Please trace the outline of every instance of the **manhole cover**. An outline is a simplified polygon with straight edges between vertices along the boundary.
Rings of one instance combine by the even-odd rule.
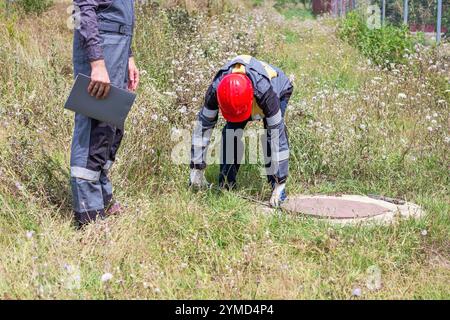
[[[295,212],[320,218],[335,219],[349,219],[370,218],[388,213],[391,210],[385,206],[379,205],[375,203],[364,202],[335,197],[294,197],[289,199],[289,201],[283,205],[284,209],[291,212]]]

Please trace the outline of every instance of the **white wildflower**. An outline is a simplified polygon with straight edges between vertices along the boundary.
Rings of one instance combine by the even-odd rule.
[[[101,282],[105,283],[109,281],[113,278],[113,275],[110,273],[106,273],[102,275],[101,278]]]
[[[352,291],[352,296],[359,297],[362,295],[362,291],[361,288],[354,288]]]
[[[30,94],[29,99],[31,101],[35,99],[36,95],[36,91],[34,89],[33,92]]]
[[[188,268],[188,264],[183,262],[184,263],[181,263],[180,267],[182,268],[180,269],[184,269]]]
[[[24,189],[23,185],[19,182],[15,182],[15,186],[19,191],[23,191]]]

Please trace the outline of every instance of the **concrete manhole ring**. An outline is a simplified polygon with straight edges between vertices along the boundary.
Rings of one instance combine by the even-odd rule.
[[[283,205],[283,209],[288,212],[326,220],[335,223],[355,223],[367,221],[375,221],[388,222],[392,221],[397,217],[402,217],[407,218],[412,217],[417,218],[422,217],[424,213],[419,206],[411,203],[397,204],[364,196],[354,195],[332,196],[316,195],[318,196],[304,195],[298,195],[296,196],[290,196],[287,202]]]

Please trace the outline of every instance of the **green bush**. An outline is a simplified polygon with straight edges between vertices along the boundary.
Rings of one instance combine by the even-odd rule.
[[[16,2],[18,6],[22,9],[27,13],[33,13],[40,14],[46,10],[53,4],[53,0],[18,0],[14,2]]]
[[[353,46],[359,49],[362,54],[373,61],[376,65],[388,66],[392,63],[405,63],[405,55],[413,49],[414,41],[406,26],[397,27],[392,25],[386,25],[380,28],[370,29],[365,22],[364,17],[355,12],[351,12],[346,18],[342,20],[338,30],[339,36]]]
[[[280,6],[280,7],[288,5],[297,5],[301,4],[305,7],[307,6],[311,7],[312,1],[313,0],[276,0],[275,2],[275,6]]]

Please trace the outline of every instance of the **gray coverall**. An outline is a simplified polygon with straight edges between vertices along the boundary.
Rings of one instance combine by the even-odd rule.
[[[216,91],[223,77],[231,73],[243,73],[249,77],[253,85],[255,103],[252,112],[252,116],[247,120],[240,123],[227,123],[223,130],[222,137],[222,146],[219,183],[220,187],[234,188],[240,166],[242,154],[236,150],[243,149],[242,137],[233,138],[231,142],[227,140],[227,131],[243,130],[249,121],[263,119],[265,129],[267,129],[266,142],[262,147],[266,150],[265,155],[268,181],[273,187],[277,183],[285,183],[288,177],[289,167],[289,144],[284,119],[286,109],[293,91],[293,85],[283,71],[276,67],[246,55],[242,55],[235,58],[223,66],[216,75],[206,94],[204,105],[198,115],[197,125],[193,133],[191,152],[191,169],[206,169],[206,156],[211,137],[211,132],[218,120],[219,106]],[[231,151],[232,156],[228,157],[227,153]],[[232,158],[230,163],[228,158]]]
[[[128,61],[131,54],[131,47],[134,24],[134,0],[113,0],[109,1],[77,0],[73,2],[80,7],[81,15],[80,27],[74,31],[73,56],[74,72],[75,76],[80,73],[87,75],[91,74],[90,62],[99,59],[104,59],[110,79],[112,85],[123,88],[127,88],[128,78]],[[105,216],[105,211],[112,199],[112,186],[107,174],[114,161],[123,136],[123,131],[109,124],[107,124],[76,113],[71,152],[71,183],[73,198],[73,208],[77,222],[83,224]]]

